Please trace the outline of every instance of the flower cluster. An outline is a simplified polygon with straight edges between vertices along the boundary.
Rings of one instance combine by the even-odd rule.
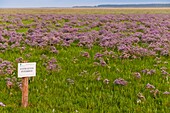
[[[14,68],[12,63],[11,62],[6,60],[0,59],[0,74],[1,76],[6,75],[10,75],[14,72],[15,68]]]
[[[114,83],[115,84],[119,85],[123,85],[124,86],[128,84],[128,82],[122,78],[119,78],[115,80]]]
[[[52,59],[49,59],[47,63],[46,68],[48,71],[58,71],[59,70],[59,66],[55,63],[57,63],[57,60],[54,58],[50,58]]]

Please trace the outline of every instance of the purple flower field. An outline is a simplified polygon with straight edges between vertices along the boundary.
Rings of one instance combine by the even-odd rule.
[[[76,42],[77,46],[91,48],[96,45],[106,48],[110,48],[114,51],[120,53],[118,57],[125,58],[136,58],[146,56],[155,56],[159,55],[164,56],[168,56],[170,49],[170,15],[166,14],[144,14],[112,15],[57,15],[47,14],[42,15],[20,14],[12,15],[2,14],[0,16],[1,20],[0,31],[0,48],[1,52],[5,51],[12,48],[19,47],[23,50],[26,45],[33,47],[41,47],[52,46],[50,52],[57,53],[56,48],[52,45],[61,45],[67,47]]]

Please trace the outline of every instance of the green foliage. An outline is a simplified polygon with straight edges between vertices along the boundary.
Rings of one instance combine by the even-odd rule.
[[[100,29],[100,27],[95,27],[91,29],[94,30],[99,31]]]
[[[94,66],[93,63],[97,60],[94,60],[94,56],[97,52],[101,52],[105,49],[100,48],[102,47],[95,46],[91,49],[77,47],[75,44],[70,47],[66,48],[61,47],[57,47],[60,52],[56,55],[48,52],[48,48],[40,49],[42,48],[33,48],[27,47],[25,51],[21,54],[19,49],[9,50],[4,53],[0,53],[0,57],[4,59],[13,62],[16,68],[17,64],[15,62],[15,58],[22,57],[30,62],[37,61],[37,75],[34,80],[30,80],[29,87],[29,107],[25,109],[21,108],[21,91],[16,85],[10,89],[7,88],[5,80],[5,76],[0,76],[0,99],[7,107],[0,107],[0,112],[7,112],[28,113],[32,112],[36,113],[47,112],[76,112],[76,111],[85,113],[88,112],[95,112],[97,113],[108,112],[112,113],[117,112],[151,112],[155,113],[160,112],[170,112],[170,96],[162,95],[161,93],[169,89],[169,81],[163,78],[159,71],[160,67],[164,66],[169,67],[169,64],[160,63],[158,67],[154,67],[155,59],[150,57],[146,58],[138,59],[121,59],[117,58],[113,59],[108,57],[109,60],[107,62],[110,67]],[[47,62],[41,58],[41,54],[46,54],[50,58],[55,57],[58,63],[61,67],[61,71],[52,72],[48,72],[43,64]],[[135,79],[133,75],[134,72],[139,72],[144,69],[156,69],[156,74],[152,75],[148,75],[142,74],[139,80]],[[158,90],[159,88],[160,94],[156,98],[151,94],[149,90],[145,88],[147,83],[152,83]],[[121,86],[113,84],[114,79],[121,77],[128,81],[128,86]],[[137,103],[138,96],[136,95],[140,92],[145,96],[146,100],[140,103]],[[91,58],[85,58],[80,54],[84,51],[89,52]],[[161,60],[162,62],[169,61],[169,58],[162,57]],[[102,83],[105,78],[110,80],[109,84]],[[97,82],[96,78],[101,75],[101,80]],[[26,57],[26,54],[31,54],[31,57]],[[17,76],[17,72],[16,72],[14,76]]]
[[[34,22],[33,20],[22,20],[22,22],[24,25],[28,25]]]
[[[28,30],[28,28],[21,28],[15,31],[19,32],[17,33],[26,33]]]

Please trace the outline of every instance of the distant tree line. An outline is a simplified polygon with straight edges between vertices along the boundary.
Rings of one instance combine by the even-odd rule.
[[[96,7],[170,7],[170,4],[113,4],[115,5],[110,4],[106,5],[108,4],[104,5],[99,5]]]
[[[73,8],[96,8],[100,7],[98,8],[103,7],[109,7],[107,8],[111,7],[116,8],[129,7],[169,7],[170,9],[170,3],[166,3],[168,4],[105,4],[94,6],[73,6]]]

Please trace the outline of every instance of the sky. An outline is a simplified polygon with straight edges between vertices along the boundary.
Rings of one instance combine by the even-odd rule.
[[[170,3],[170,0],[0,0],[0,8],[16,8],[33,7],[64,7],[81,6],[93,6],[103,4],[118,4],[135,3]]]

